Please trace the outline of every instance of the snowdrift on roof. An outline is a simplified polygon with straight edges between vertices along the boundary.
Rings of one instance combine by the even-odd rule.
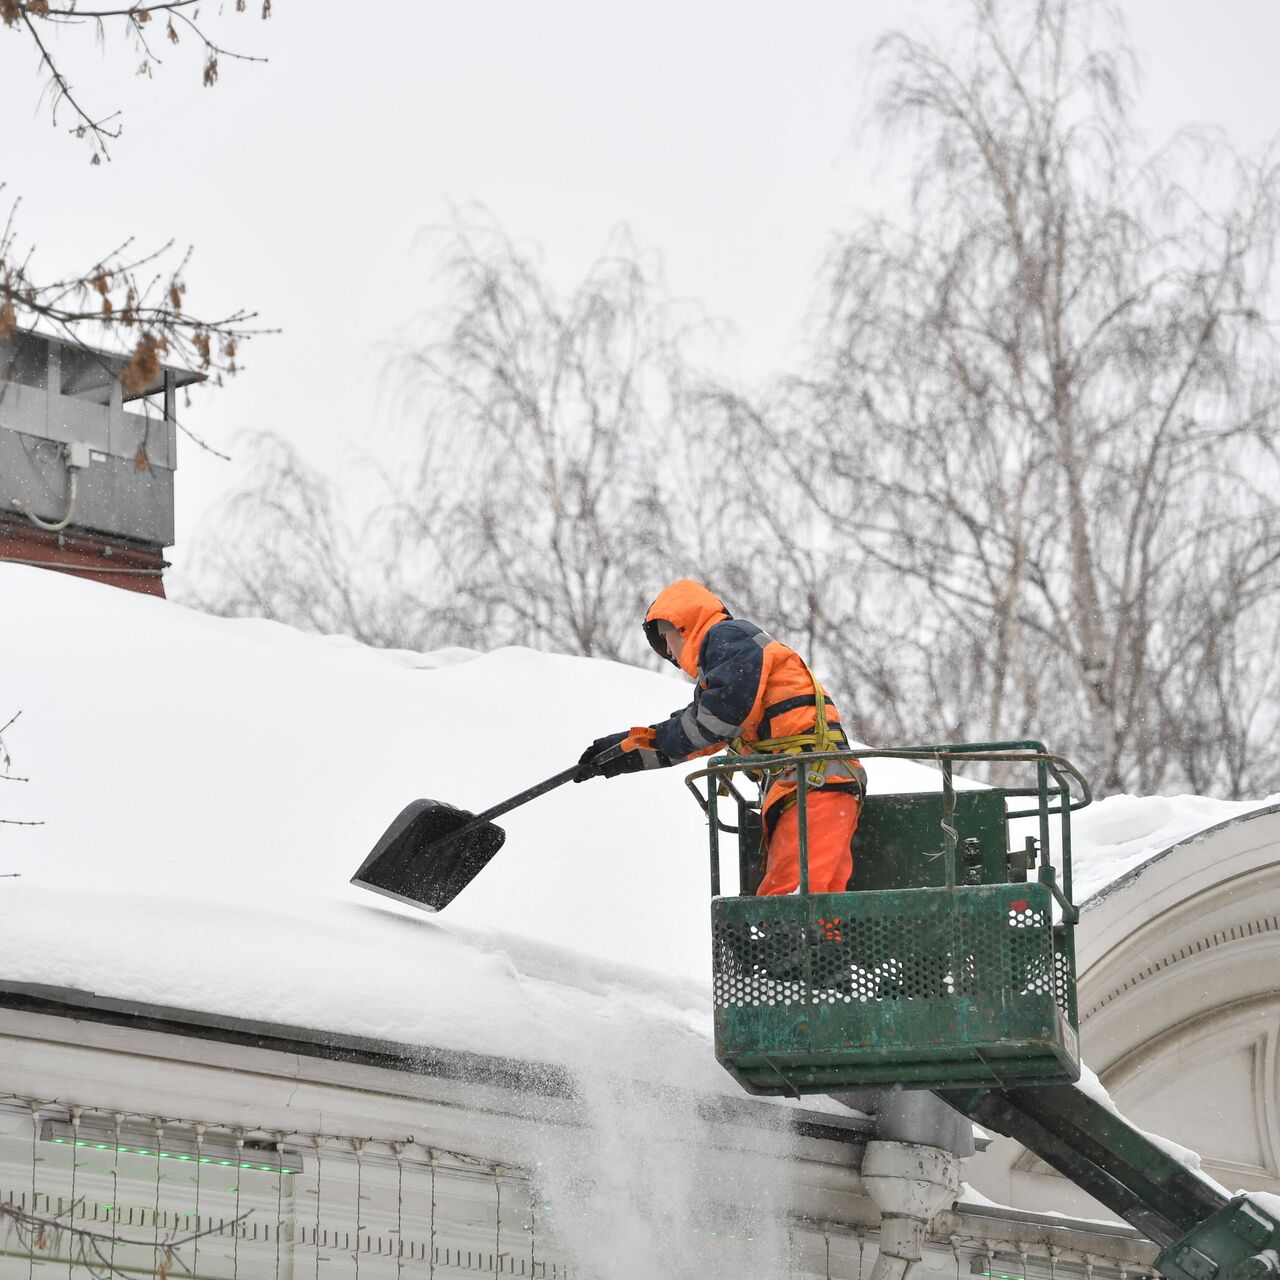
[[[383,829],[408,800],[424,795],[479,809],[567,766],[596,735],[664,716],[688,697],[684,680],[612,663],[507,648],[487,655],[387,653],[261,621],[230,620],[42,570],[0,564],[0,598],[4,601],[8,713],[23,712],[7,736],[17,772],[31,782],[5,786],[3,816],[45,824],[6,828],[3,869],[21,877],[0,881],[0,978],[67,987],[117,998],[417,1044],[572,1064],[590,1042],[617,1040],[619,1060],[640,1057],[729,1089],[710,1052],[706,962],[709,948],[706,828],[678,770],[565,788],[506,818],[507,847],[446,913],[431,917],[352,887],[347,881]],[[896,764],[878,777],[893,786],[934,785],[928,770]]]
[[[506,848],[445,913],[431,917],[349,886],[349,876],[406,801],[424,795],[478,810],[567,766],[594,736],[664,716],[688,698],[684,679],[618,664],[516,649],[424,655],[379,651],[262,621],[230,620],[39,569],[0,564],[7,680],[1,719],[23,712],[6,737],[21,784],[4,784],[0,816],[44,822],[40,827],[5,827],[0,887],[0,979],[85,989],[104,996],[404,1042],[574,1065],[615,1042],[619,1059],[729,1089],[710,1052],[708,877],[704,819],[683,785],[684,768],[566,787],[505,818]],[[1181,822],[1220,822],[1218,802],[1121,800],[1082,814],[1078,879],[1095,886],[1170,843]],[[919,764],[871,761],[873,791],[933,789],[937,777]]]

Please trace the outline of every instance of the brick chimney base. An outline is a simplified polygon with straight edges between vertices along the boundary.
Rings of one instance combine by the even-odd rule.
[[[0,562],[13,562],[47,568],[149,595],[165,598],[162,574],[168,563],[156,548],[79,530],[55,532],[40,529],[27,521],[0,518]]]

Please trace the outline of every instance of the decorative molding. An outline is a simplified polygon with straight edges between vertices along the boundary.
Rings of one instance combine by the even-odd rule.
[[[1238,1161],[1203,1151],[1205,1160],[1221,1173],[1233,1173],[1267,1180],[1271,1191],[1280,1175],[1280,1113],[1277,1108],[1277,1082],[1280,1072],[1280,990],[1267,994],[1254,995],[1201,1011],[1182,1020],[1120,1056],[1101,1073],[1105,1085],[1120,1100],[1127,1088],[1148,1070],[1154,1073],[1145,1083],[1157,1088],[1174,1082],[1171,1075],[1158,1069],[1162,1058],[1196,1050],[1197,1045],[1210,1044],[1215,1052],[1223,1055],[1244,1051],[1249,1054],[1254,1128],[1261,1163]]]
[[[1280,933],[1280,915],[1271,915],[1243,924],[1235,925],[1184,945],[1171,953],[1137,971],[1082,1013],[1080,1021],[1084,1021],[1145,980],[1181,961],[1203,954],[1225,944],[1271,933]]]

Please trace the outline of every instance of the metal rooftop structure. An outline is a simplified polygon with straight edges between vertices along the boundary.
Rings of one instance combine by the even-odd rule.
[[[162,596],[163,550],[174,541],[174,474],[177,463],[176,395],[179,389],[203,380],[190,370],[166,366],[145,385],[126,391],[123,379],[129,356],[77,344],[46,334],[20,329],[0,344],[0,560],[36,564]]]

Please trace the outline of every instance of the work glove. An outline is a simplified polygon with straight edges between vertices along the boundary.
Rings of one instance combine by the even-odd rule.
[[[596,739],[580,757],[578,774],[573,778],[576,783],[597,776],[611,778],[643,769],[646,765],[639,749],[642,745],[651,748],[652,730],[644,728],[617,733]],[[623,753],[602,762],[599,758],[619,746],[624,747]]]
[[[637,752],[627,752],[608,762],[600,762],[600,757],[621,744],[628,734],[624,731],[596,739],[580,756],[578,772],[573,779],[575,783],[582,782],[594,777],[611,777],[638,768],[641,762]],[[629,763],[634,758],[635,764]]]

